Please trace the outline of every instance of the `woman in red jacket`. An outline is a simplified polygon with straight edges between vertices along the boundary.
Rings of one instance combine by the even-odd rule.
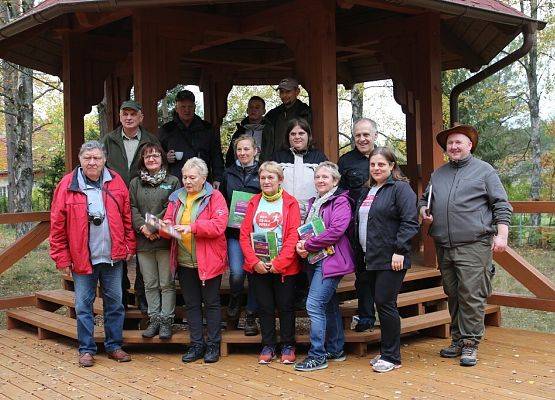
[[[281,357],[282,363],[291,364],[295,362],[295,320],[294,299],[295,279],[300,270],[300,266],[295,249],[299,237],[297,229],[300,225],[300,213],[297,200],[282,189],[283,169],[275,162],[265,162],[260,166],[259,176],[262,193],[254,196],[250,201],[240,231],[240,243],[244,258],[244,270],[253,274],[254,291],[259,310],[259,319],[261,327],[263,348],[259,356],[259,364],[266,364],[275,358],[276,348],[275,310],[277,305],[280,321],[280,337],[282,342]],[[273,246],[274,240],[277,245]]]
[[[170,194],[168,208],[164,217],[166,223],[174,224],[175,229],[181,233],[181,239],[172,241],[170,251],[170,260],[172,271],[177,271],[189,326],[191,345],[186,353],[182,358],[182,362],[191,362],[204,357],[204,362],[211,363],[218,361],[220,354],[220,344],[221,338],[220,327],[221,321],[220,288],[222,275],[227,267],[227,247],[224,233],[227,225],[228,209],[223,195],[206,182],[208,167],[202,159],[194,157],[186,161],[182,170],[184,187]],[[203,336],[202,304],[204,304],[207,323],[207,342],[206,345]]]

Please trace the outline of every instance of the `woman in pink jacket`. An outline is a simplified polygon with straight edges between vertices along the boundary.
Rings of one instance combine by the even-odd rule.
[[[227,247],[224,233],[227,225],[228,211],[224,196],[207,182],[208,167],[202,159],[194,157],[186,161],[182,170],[184,187],[170,194],[168,208],[164,218],[165,223],[174,224],[175,229],[181,233],[181,239],[172,241],[170,252],[171,271],[177,271],[189,326],[191,344],[186,354],[182,357],[182,361],[187,363],[203,358],[206,363],[212,363],[218,361],[220,354],[220,343],[221,339],[220,326],[221,322],[220,289],[222,275],[227,267]],[[202,304],[204,304],[207,323],[207,340],[205,344],[203,335]]]

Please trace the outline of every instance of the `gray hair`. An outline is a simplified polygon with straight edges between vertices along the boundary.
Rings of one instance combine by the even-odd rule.
[[[196,157],[192,157],[186,161],[182,168],[182,174],[185,175],[185,171],[192,168],[196,168],[202,177],[206,179],[208,175],[209,171],[207,165],[203,159]]]
[[[314,171],[315,176],[316,172],[322,168],[326,168],[330,173],[332,177],[333,178],[338,181],[341,179],[341,175],[338,170],[338,166],[334,163],[330,161],[324,161],[319,164]]]
[[[91,140],[84,143],[83,143],[79,150],[78,157],[81,157],[83,153],[88,151],[95,150],[97,149],[101,151],[105,159],[107,158],[107,154],[104,145],[99,141],[95,140]]]
[[[259,174],[263,171],[265,171],[269,173],[276,174],[280,180],[284,180],[284,174],[282,166],[278,163],[274,161],[267,161],[263,163],[262,163],[259,168]]]
[[[353,125],[353,129],[360,123],[366,123],[370,124],[371,128],[372,131],[376,133],[378,132],[378,130],[377,123],[373,120],[369,118],[359,118]]]

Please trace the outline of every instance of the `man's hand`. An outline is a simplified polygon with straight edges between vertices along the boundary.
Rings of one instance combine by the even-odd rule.
[[[167,153],[167,159],[169,163],[174,163],[176,161],[175,150],[169,150]]]
[[[259,261],[254,267],[255,272],[259,273],[260,274],[266,274],[269,272],[267,268],[266,269],[266,264],[265,264],[261,261]]]
[[[63,268],[60,268],[58,269],[62,275],[70,275],[71,273],[71,265]]]
[[[498,234],[494,236],[492,245],[492,249],[493,251],[498,253],[503,252],[505,251],[507,247],[508,233],[508,226],[503,224],[498,224],[497,228],[498,230]]]
[[[135,254],[127,254],[126,259],[127,262],[130,262],[134,255]]]
[[[395,271],[399,271],[403,269],[404,257],[405,256],[401,255],[394,253],[392,257],[392,263],[391,261],[392,269]]]
[[[420,214],[422,218],[422,221],[428,223],[432,223],[433,221],[433,217],[429,211],[428,207],[425,206],[420,208]]]
[[[213,188],[217,190],[219,190],[220,184],[220,182],[218,181],[214,181],[212,184]]]

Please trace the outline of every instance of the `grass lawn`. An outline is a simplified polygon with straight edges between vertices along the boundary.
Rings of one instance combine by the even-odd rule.
[[[0,276],[0,297],[22,294],[29,294],[39,290],[57,289],[61,287],[61,278],[49,256],[49,246],[47,240],[40,246],[17,263]],[[522,328],[531,330],[547,332],[555,332],[555,313],[535,311],[502,307],[502,325],[508,327]],[[553,262],[555,251],[551,251],[540,249],[522,247],[517,249],[519,253],[553,282],[555,282],[555,266]],[[531,294],[522,285],[501,268],[498,267],[493,286],[495,291],[519,294]],[[14,231],[0,224],[0,250],[14,242]],[[0,311],[0,329],[5,328],[5,313]]]

